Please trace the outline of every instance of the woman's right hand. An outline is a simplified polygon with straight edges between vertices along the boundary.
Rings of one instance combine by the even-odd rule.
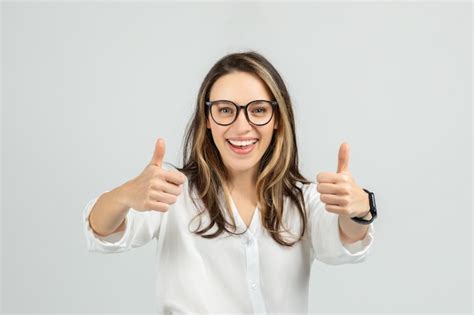
[[[164,139],[159,138],[155,145],[155,150],[151,161],[145,168],[140,175],[124,184],[124,203],[129,207],[139,211],[146,211],[151,210],[163,212],[168,211],[170,205],[175,203],[182,191],[182,187],[186,179],[184,174],[174,169],[170,170],[163,169],[162,165],[165,152],[165,143]]]

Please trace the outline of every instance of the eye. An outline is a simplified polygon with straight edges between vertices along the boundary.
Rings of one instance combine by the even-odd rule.
[[[224,113],[232,113],[232,108],[228,107],[221,107],[220,109],[219,107],[219,112]]]

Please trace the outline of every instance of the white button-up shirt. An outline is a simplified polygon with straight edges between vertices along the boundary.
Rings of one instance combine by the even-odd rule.
[[[181,194],[167,212],[129,210],[125,218],[126,230],[102,237],[94,233],[89,224],[88,218],[91,210],[99,196],[89,201],[83,211],[84,231],[89,251],[105,253],[118,253],[142,246],[154,239],[157,239],[155,271],[157,312],[162,313],[270,313],[284,312],[291,313],[307,312],[310,270],[314,258],[331,265],[362,262],[367,256],[374,239],[374,229],[371,223],[366,238],[350,244],[343,244],[339,237],[338,215],[327,211],[316,189],[316,184],[302,185],[308,214],[307,232],[303,240],[290,247],[279,245],[262,226],[258,206],[255,210],[249,227],[245,233],[239,236],[224,232],[214,239],[207,239],[193,233],[188,229],[195,230],[199,223],[199,218],[189,223],[199,210],[193,204],[188,191],[188,184],[186,180]],[[301,217],[296,207],[285,197],[284,204],[284,222],[294,235],[300,236]],[[237,232],[244,231],[247,227],[241,218],[232,199],[231,212],[238,228]],[[202,217],[201,227],[206,227],[210,221],[206,213]],[[205,234],[216,231],[216,226]],[[286,237],[291,237],[289,233],[282,233]],[[295,238],[286,238],[293,242]],[[226,213],[226,219],[231,220]]]

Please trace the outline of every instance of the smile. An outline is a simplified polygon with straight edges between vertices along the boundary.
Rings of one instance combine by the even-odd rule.
[[[257,145],[255,144],[259,141],[257,139],[241,141],[227,139],[226,142],[229,146],[233,152],[241,155],[250,153],[254,148]]]

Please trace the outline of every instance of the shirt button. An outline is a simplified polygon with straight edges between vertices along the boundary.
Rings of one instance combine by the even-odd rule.
[[[252,240],[251,238],[247,236],[243,236],[241,239],[242,244],[248,246],[252,244]]]
[[[251,286],[252,289],[255,290],[257,289],[257,284],[256,283],[252,283]]]

